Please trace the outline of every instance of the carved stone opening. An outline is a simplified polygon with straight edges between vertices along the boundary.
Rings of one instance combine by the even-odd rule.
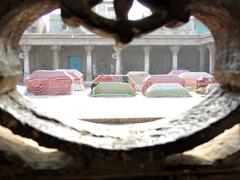
[[[189,163],[177,167],[183,169],[166,168],[168,165],[166,156],[177,153],[181,153],[207,141],[239,122],[239,88],[240,84],[239,73],[239,61],[240,53],[239,49],[240,27],[239,14],[240,6],[237,0],[230,1],[226,0],[217,1],[207,0],[184,0],[152,1],[138,0],[152,9],[153,13],[149,18],[133,22],[126,19],[126,14],[132,1],[114,0],[117,20],[113,21],[102,18],[90,12],[90,8],[101,0],[88,0],[84,1],[72,0],[46,0],[38,1],[34,0],[10,1],[1,0],[0,17],[0,97],[1,132],[10,133],[7,129],[11,130],[14,134],[34,140],[42,146],[57,149],[65,153],[51,154],[56,163],[39,164],[35,167],[24,157],[30,148],[25,145],[22,149],[17,142],[3,140],[7,145],[0,144],[2,159],[12,163],[5,168],[14,170],[14,172],[0,171],[0,177],[17,176],[37,175],[41,177],[48,176],[53,178],[60,175],[64,178],[68,176],[95,178],[99,176],[103,178],[120,177],[165,177],[169,175],[173,176],[174,171],[178,173],[175,177],[179,177],[185,173],[187,168],[189,173],[184,177],[193,177],[194,173],[203,177],[207,170],[211,171],[213,177],[224,168],[230,173],[224,177],[236,178],[239,173],[239,167],[236,163],[238,159],[234,159],[239,153],[225,160],[220,164],[200,166],[199,158],[191,168]],[[135,125],[121,125],[113,127],[87,122],[76,122],[71,120],[55,119],[48,117],[37,110],[29,102],[16,92],[15,86],[20,77],[20,65],[17,59],[18,42],[24,30],[36,19],[59,6],[63,11],[62,16],[67,24],[75,26],[82,24],[98,33],[115,38],[117,42],[122,44],[130,42],[134,38],[164,25],[173,27],[188,21],[190,15],[195,16],[208,26],[214,36],[216,44],[216,58],[215,75],[222,86],[204,101],[179,117],[172,119],[167,118],[148,123]],[[41,158],[39,151],[31,151]],[[24,167],[18,169],[17,165],[24,163]],[[37,171],[30,168],[46,169],[43,171]],[[49,169],[56,169],[65,168],[54,172]],[[12,158],[6,158],[10,151]],[[56,166],[60,161],[62,166]],[[181,159],[177,158],[180,163]]]

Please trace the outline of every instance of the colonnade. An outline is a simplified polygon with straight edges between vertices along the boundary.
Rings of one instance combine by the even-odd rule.
[[[205,58],[206,48],[208,48],[210,53],[210,55],[209,60],[210,58],[209,67],[209,72],[212,74],[214,70],[215,62],[215,47],[214,43],[209,43],[211,44],[197,46],[199,50],[200,56],[200,65],[199,69],[200,71],[204,71],[205,63]],[[89,81],[93,79],[92,74],[92,58],[92,53],[94,49],[94,45],[86,45],[84,47],[86,54],[86,80],[90,80]],[[22,45],[21,48],[23,52],[24,62],[24,77],[28,76],[30,74],[30,70],[29,53],[31,49],[31,46],[26,45]],[[115,74],[121,74],[121,53],[123,49],[117,46],[113,46],[113,50],[115,51]],[[172,69],[174,70],[178,69],[178,54],[181,49],[181,46],[175,45],[171,46],[169,46],[169,48],[172,53]],[[152,47],[147,45],[142,47],[144,52],[144,70],[148,72],[150,71],[150,55]],[[59,69],[59,53],[61,49],[61,45],[53,45],[52,44],[51,49],[53,53],[53,69]]]

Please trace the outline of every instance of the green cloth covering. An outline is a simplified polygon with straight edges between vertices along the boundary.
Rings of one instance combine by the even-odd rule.
[[[191,97],[191,96],[183,86],[182,88],[182,85],[175,83],[163,83],[159,84],[154,84],[149,87],[146,91],[144,95],[147,97]]]
[[[117,82],[101,82],[99,83],[98,83],[94,86],[92,91],[92,95],[97,96],[134,96],[136,95],[133,89],[129,83]]]

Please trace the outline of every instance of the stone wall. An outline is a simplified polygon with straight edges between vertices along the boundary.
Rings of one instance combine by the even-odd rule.
[[[142,47],[143,46],[129,46],[129,47],[123,50],[121,55],[122,61],[122,72],[123,74],[127,74],[130,71],[143,71],[144,69],[144,51]]]
[[[197,47],[185,46],[183,46],[179,51],[179,59],[178,63],[179,69],[186,69],[192,71],[199,71],[200,63],[199,64],[200,58],[199,59],[200,54],[199,51]]]

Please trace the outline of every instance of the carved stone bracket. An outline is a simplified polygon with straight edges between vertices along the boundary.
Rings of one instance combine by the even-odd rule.
[[[25,52],[29,52],[31,50],[31,46],[23,45],[25,46],[21,46],[22,51]]]

